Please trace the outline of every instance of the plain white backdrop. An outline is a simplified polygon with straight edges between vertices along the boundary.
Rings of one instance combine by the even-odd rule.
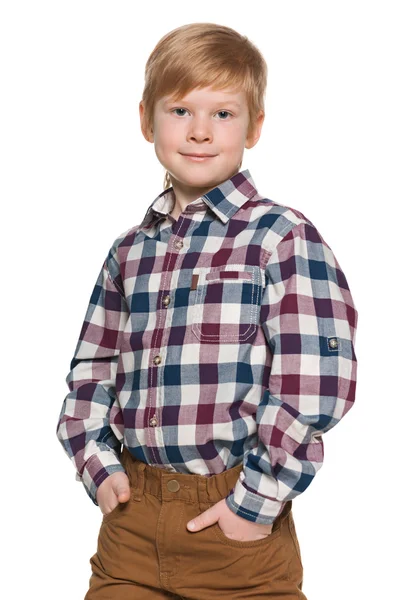
[[[2,340],[2,550],[2,586],[7,598],[84,599],[90,575],[89,559],[95,551],[101,515],[74,477],[74,469],[56,437],[56,424],[67,389],[65,379],[97,274],[112,242],[122,232],[140,222],[153,199],[162,191],[164,170],[140,131],[139,110],[146,59],[161,36],[177,26],[196,21],[209,21],[233,27],[254,41],[269,64],[265,120],[261,139],[253,149],[245,151],[242,168],[249,168],[259,191],[268,198],[298,209],[311,219],[334,252],[348,280],[359,315],[356,343],[358,378],[355,406],[325,438],[325,463],[307,490],[292,503],[304,566],[304,592],[309,600],[341,600],[393,598],[398,594],[399,541],[399,315],[398,311],[399,247],[399,40],[396,2],[322,1],[278,1],[149,3],[73,0],[29,1],[8,0],[0,3],[0,180],[3,271],[1,302]]]

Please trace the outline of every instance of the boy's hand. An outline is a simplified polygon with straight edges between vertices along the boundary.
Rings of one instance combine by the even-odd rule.
[[[96,499],[104,516],[109,513],[118,505],[119,502],[127,502],[130,497],[130,489],[129,480],[126,474],[120,471],[108,476],[100,485],[97,490]]]
[[[237,515],[231,511],[223,499],[195,518],[190,523],[194,522],[196,526],[192,529],[187,523],[187,528],[191,531],[198,531],[217,522],[227,538],[238,541],[253,541],[265,538],[271,533],[273,524],[262,524],[251,522]]]

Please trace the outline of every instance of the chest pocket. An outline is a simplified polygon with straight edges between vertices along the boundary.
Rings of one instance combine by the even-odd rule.
[[[233,343],[250,342],[256,333],[260,312],[260,301],[262,288],[261,273],[258,267],[238,265],[231,265],[218,268],[197,270],[198,278],[195,292],[192,328],[192,332],[200,341],[210,343]]]

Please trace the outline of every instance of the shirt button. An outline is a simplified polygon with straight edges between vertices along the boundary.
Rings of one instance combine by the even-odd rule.
[[[181,249],[183,246],[183,242],[180,240],[174,242],[174,247],[177,249]]]
[[[163,298],[162,303],[163,301],[164,306],[168,306],[170,302],[170,297],[171,296],[167,295]]]
[[[153,428],[154,427],[157,425],[157,421],[156,417],[154,417],[150,419],[150,424]]]
[[[338,347],[338,342],[337,338],[331,338],[329,341],[329,346],[334,349]]]
[[[157,365],[161,363],[161,359],[162,360],[160,355],[158,355],[153,359],[153,363]]]

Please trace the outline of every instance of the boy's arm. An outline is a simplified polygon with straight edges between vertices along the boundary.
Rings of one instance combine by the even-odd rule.
[[[323,464],[324,448],[321,435],[334,427],[353,405],[355,398],[357,363],[354,346],[358,315],[345,277],[332,251],[312,224],[308,222],[295,225],[280,241],[268,261],[266,268],[266,287],[262,301],[261,322],[266,339],[273,355],[268,388],[264,394],[257,411],[258,445],[245,456],[243,469],[237,482],[226,499],[228,507],[237,514],[253,522],[271,524],[282,510],[285,502],[303,493]]]
[[[118,264],[111,249],[103,264],[94,286],[66,381],[70,390],[63,403],[57,426],[57,437],[77,470],[76,479],[83,482],[84,488],[97,507],[96,495],[98,487],[107,476],[117,471],[125,471],[118,458],[121,448],[121,442],[110,427],[109,417],[115,398],[115,383],[120,344],[123,332],[129,316],[128,308],[121,288]]]

